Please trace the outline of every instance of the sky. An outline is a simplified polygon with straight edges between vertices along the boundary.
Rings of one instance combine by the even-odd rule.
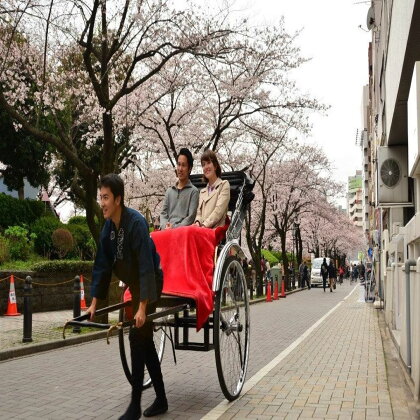
[[[353,0],[236,0],[233,7],[237,11],[248,16],[251,25],[275,25],[284,16],[286,28],[292,33],[302,29],[297,41],[303,56],[311,59],[296,71],[294,77],[301,91],[309,93],[330,107],[325,116],[317,115],[312,116],[313,129],[308,141],[320,144],[334,167],[333,175],[335,180],[347,184],[348,176],[354,175],[356,170],[362,167],[362,156],[360,147],[356,145],[356,130],[362,128],[362,87],[368,83],[368,47],[371,36],[366,27],[366,17],[371,1]],[[347,201],[343,198],[337,201],[345,208]]]

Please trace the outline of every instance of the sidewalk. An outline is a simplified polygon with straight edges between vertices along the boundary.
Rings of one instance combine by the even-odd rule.
[[[0,360],[2,360],[1,353],[7,351],[17,351],[21,349],[32,349],[34,353],[37,350],[36,345],[55,342],[63,339],[62,336],[62,330],[65,322],[73,318],[73,314],[72,310],[65,310],[61,311],[57,311],[34,313],[32,316],[32,336],[33,342],[29,343],[22,343],[23,333],[23,315],[11,317],[0,316]],[[96,333],[73,333],[71,328],[66,329],[66,337],[70,337],[91,336]],[[118,317],[118,312],[109,313],[109,321],[117,321]],[[40,347],[38,351],[43,350]]]
[[[242,396],[231,404],[223,402],[208,414],[204,419],[307,419],[314,418],[345,419],[369,419],[384,418],[401,420],[419,418],[419,411],[413,411],[404,399],[391,401],[377,309],[361,300],[359,286],[321,322],[311,331],[279,355],[276,359],[247,381]]]
[[[22,343],[23,333],[23,315],[11,317],[0,316],[0,361],[19,356],[26,355],[63,346],[62,330],[65,322],[73,318],[73,310],[64,310],[62,311],[55,311],[35,313],[32,316],[32,337],[33,341],[30,343]],[[101,338],[104,336],[104,332],[99,333],[99,330],[90,330],[81,334],[72,332],[72,327],[66,330],[66,338],[70,339],[67,344],[70,344],[73,339],[75,345],[85,341],[91,341],[94,337]],[[118,322],[118,311],[109,313],[109,322]],[[265,301],[265,297],[252,299],[251,304],[254,304]],[[298,288],[286,293],[287,295],[301,291],[303,289]]]

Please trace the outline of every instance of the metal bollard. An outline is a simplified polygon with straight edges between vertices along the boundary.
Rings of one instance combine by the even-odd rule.
[[[73,310],[73,318],[80,317],[81,313],[80,305],[81,297],[80,276],[75,276],[74,281],[74,285],[73,289],[74,293]],[[81,331],[80,326],[74,326],[73,331],[73,333],[80,333]]]
[[[23,321],[23,336],[22,343],[33,342],[32,335],[32,303],[31,299],[32,295],[32,280],[30,276],[27,276],[25,280],[24,291],[24,311],[23,316],[24,314]]]

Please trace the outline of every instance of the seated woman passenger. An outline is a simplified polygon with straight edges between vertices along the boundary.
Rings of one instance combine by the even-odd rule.
[[[203,176],[204,180],[208,185],[200,191],[198,208],[195,223],[199,226],[210,228],[214,228],[225,225],[230,197],[230,186],[228,180],[221,180],[221,169],[216,154],[210,150],[206,150],[201,157],[201,163],[203,171]]]

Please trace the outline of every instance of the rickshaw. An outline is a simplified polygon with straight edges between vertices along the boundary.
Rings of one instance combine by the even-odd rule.
[[[223,238],[214,251],[214,268],[212,282],[212,290],[214,297],[213,311],[203,325],[201,336],[202,340],[198,342],[190,341],[189,330],[197,328],[196,302],[190,298],[162,294],[157,303],[157,311],[147,316],[147,320],[154,323],[154,340],[160,361],[162,360],[167,340],[171,343],[174,359],[176,363],[175,350],[208,351],[214,350],[218,377],[221,389],[227,400],[232,401],[239,397],[244,384],[248,365],[250,338],[250,315],[248,290],[242,262],[245,257],[240,244],[241,232],[247,209],[254,197],[252,190],[254,184],[244,171],[222,173],[222,179],[229,180],[231,192],[229,207],[232,218]],[[63,338],[67,326],[87,326],[102,329],[108,329],[107,342],[113,330],[118,330],[118,336],[120,355],[124,372],[130,384],[132,379],[129,358],[128,332],[133,325],[132,319],[128,319],[125,308],[132,302],[125,301],[99,310],[95,314],[100,315],[119,309],[119,321],[116,325],[95,323],[88,321],[88,313],[67,322],[63,329]],[[200,175],[191,175],[191,182],[199,189],[206,187]],[[143,386],[147,387],[152,384],[146,368]]]

